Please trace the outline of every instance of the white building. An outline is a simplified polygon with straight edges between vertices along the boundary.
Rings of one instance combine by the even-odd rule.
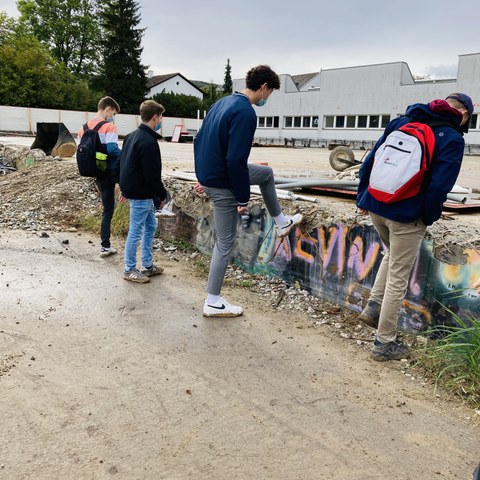
[[[147,80],[147,88],[149,88],[149,92],[147,93],[146,98],[152,98],[155,94],[166,93],[171,93],[189,95],[194,96],[202,100],[204,95],[203,91],[196,86],[182,75],[179,73],[172,73],[170,74],[153,76]]]
[[[355,148],[362,147],[369,148],[380,136],[383,129],[391,119],[404,113],[407,107],[414,103],[427,103],[433,99],[444,98],[450,93],[463,92],[471,96],[474,104],[474,112],[469,133],[464,137],[467,145],[466,153],[478,153],[480,144],[480,53],[459,56],[457,78],[445,80],[420,80],[415,81],[407,64],[402,62],[331,69],[297,76],[280,75],[281,87],[272,93],[264,107],[255,107],[258,117],[255,141],[261,144],[324,146],[335,144],[348,144]],[[234,91],[242,90],[245,86],[245,79],[233,81]]]

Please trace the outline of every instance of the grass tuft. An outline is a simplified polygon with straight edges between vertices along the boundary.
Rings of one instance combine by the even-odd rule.
[[[427,345],[418,351],[421,363],[432,374],[436,377],[437,384],[443,386],[454,393],[464,396],[468,401],[476,406],[480,405],[480,319],[468,317],[465,321],[452,313],[456,326],[434,327],[428,331],[429,336],[438,338],[427,341]]]

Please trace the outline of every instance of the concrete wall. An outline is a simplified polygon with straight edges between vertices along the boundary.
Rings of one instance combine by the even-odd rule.
[[[80,127],[90,119],[95,116],[95,112],[86,112],[44,109],[22,107],[0,106],[0,131],[5,132],[18,132],[36,134],[36,126],[37,122],[52,122],[54,123],[63,122],[72,134],[76,134]],[[161,134],[164,136],[171,136],[173,132],[175,125],[183,125],[183,131],[190,130],[196,132],[201,125],[201,120],[170,117],[163,117]],[[140,116],[136,115],[119,114],[114,117],[114,122],[118,129],[120,135],[126,135],[138,127],[141,122]]]
[[[315,295],[351,309],[359,313],[367,300],[381,260],[382,244],[373,226],[352,226],[341,224],[319,225],[308,234],[298,229],[279,245],[277,238],[271,234],[274,230],[273,221],[264,211],[258,211],[247,230],[239,222],[233,258],[234,262],[249,272],[278,276],[292,284],[296,282]],[[465,264],[454,257],[448,258],[446,263],[434,257],[432,251],[432,241],[424,240],[411,275],[399,322],[400,329],[417,332],[431,325],[451,322],[451,315],[447,309],[461,316],[480,316],[480,296],[470,288],[473,279],[480,278],[480,253],[472,248],[463,249]],[[198,220],[196,239],[197,248],[204,253],[210,254],[213,247],[212,218]],[[182,217],[170,221],[185,226]],[[458,289],[470,289],[459,293]]]

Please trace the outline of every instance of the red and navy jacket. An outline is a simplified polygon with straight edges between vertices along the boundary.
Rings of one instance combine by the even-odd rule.
[[[359,183],[356,202],[358,207],[397,222],[408,223],[420,220],[426,225],[430,225],[440,218],[443,205],[447,198],[447,194],[452,190],[459,174],[463,157],[465,144],[459,118],[448,112],[433,112],[428,104],[415,104],[408,107],[405,115],[391,121],[373,149],[368,155],[362,164],[359,171]],[[378,201],[368,192],[370,173],[372,169],[376,150],[382,145],[388,135],[401,126],[412,121],[421,122],[431,124],[435,137],[435,147],[430,168],[426,176],[424,185],[419,194],[413,197],[389,204]]]

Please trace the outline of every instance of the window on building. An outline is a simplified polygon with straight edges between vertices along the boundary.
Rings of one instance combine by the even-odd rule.
[[[355,128],[356,116],[347,116],[347,120],[346,125],[347,128]]]
[[[274,117],[273,118],[273,127],[275,128],[279,128],[279,118],[280,117],[276,116]]]
[[[303,117],[303,121],[302,126],[304,128],[310,128],[311,126],[311,117]]]
[[[390,121],[390,115],[384,115],[386,114],[382,115],[381,126],[382,128],[386,128],[388,124]]]
[[[336,116],[335,121],[335,127],[338,128],[344,128],[345,124],[345,116]]]
[[[301,126],[302,117],[294,117],[294,127],[296,128],[300,128]]]
[[[334,122],[334,116],[326,116],[325,119],[325,123],[324,121],[325,128],[333,128]]]
[[[258,127],[260,128],[264,128],[265,126],[265,117],[258,117]]]
[[[479,128],[477,126],[478,114],[473,114],[471,117],[469,125],[470,130],[471,129],[475,129]]]
[[[313,118],[312,116],[312,124],[314,128],[318,127],[319,123],[319,121],[318,116],[314,116]]]
[[[367,115],[359,115],[358,118],[357,128],[366,128],[367,126]]]
[[[380,118],[380,116],[378,115],[370,115],[369,118],[369,128],[379,128],[380,122],[379,124]]]
[[[293,125],[293,117],[289,116],[284,118],[284,128],[291,128]]]
[[[266,125],[264,125],[268,128],[272,128],[273,126],[273,117],[266,117]]]

